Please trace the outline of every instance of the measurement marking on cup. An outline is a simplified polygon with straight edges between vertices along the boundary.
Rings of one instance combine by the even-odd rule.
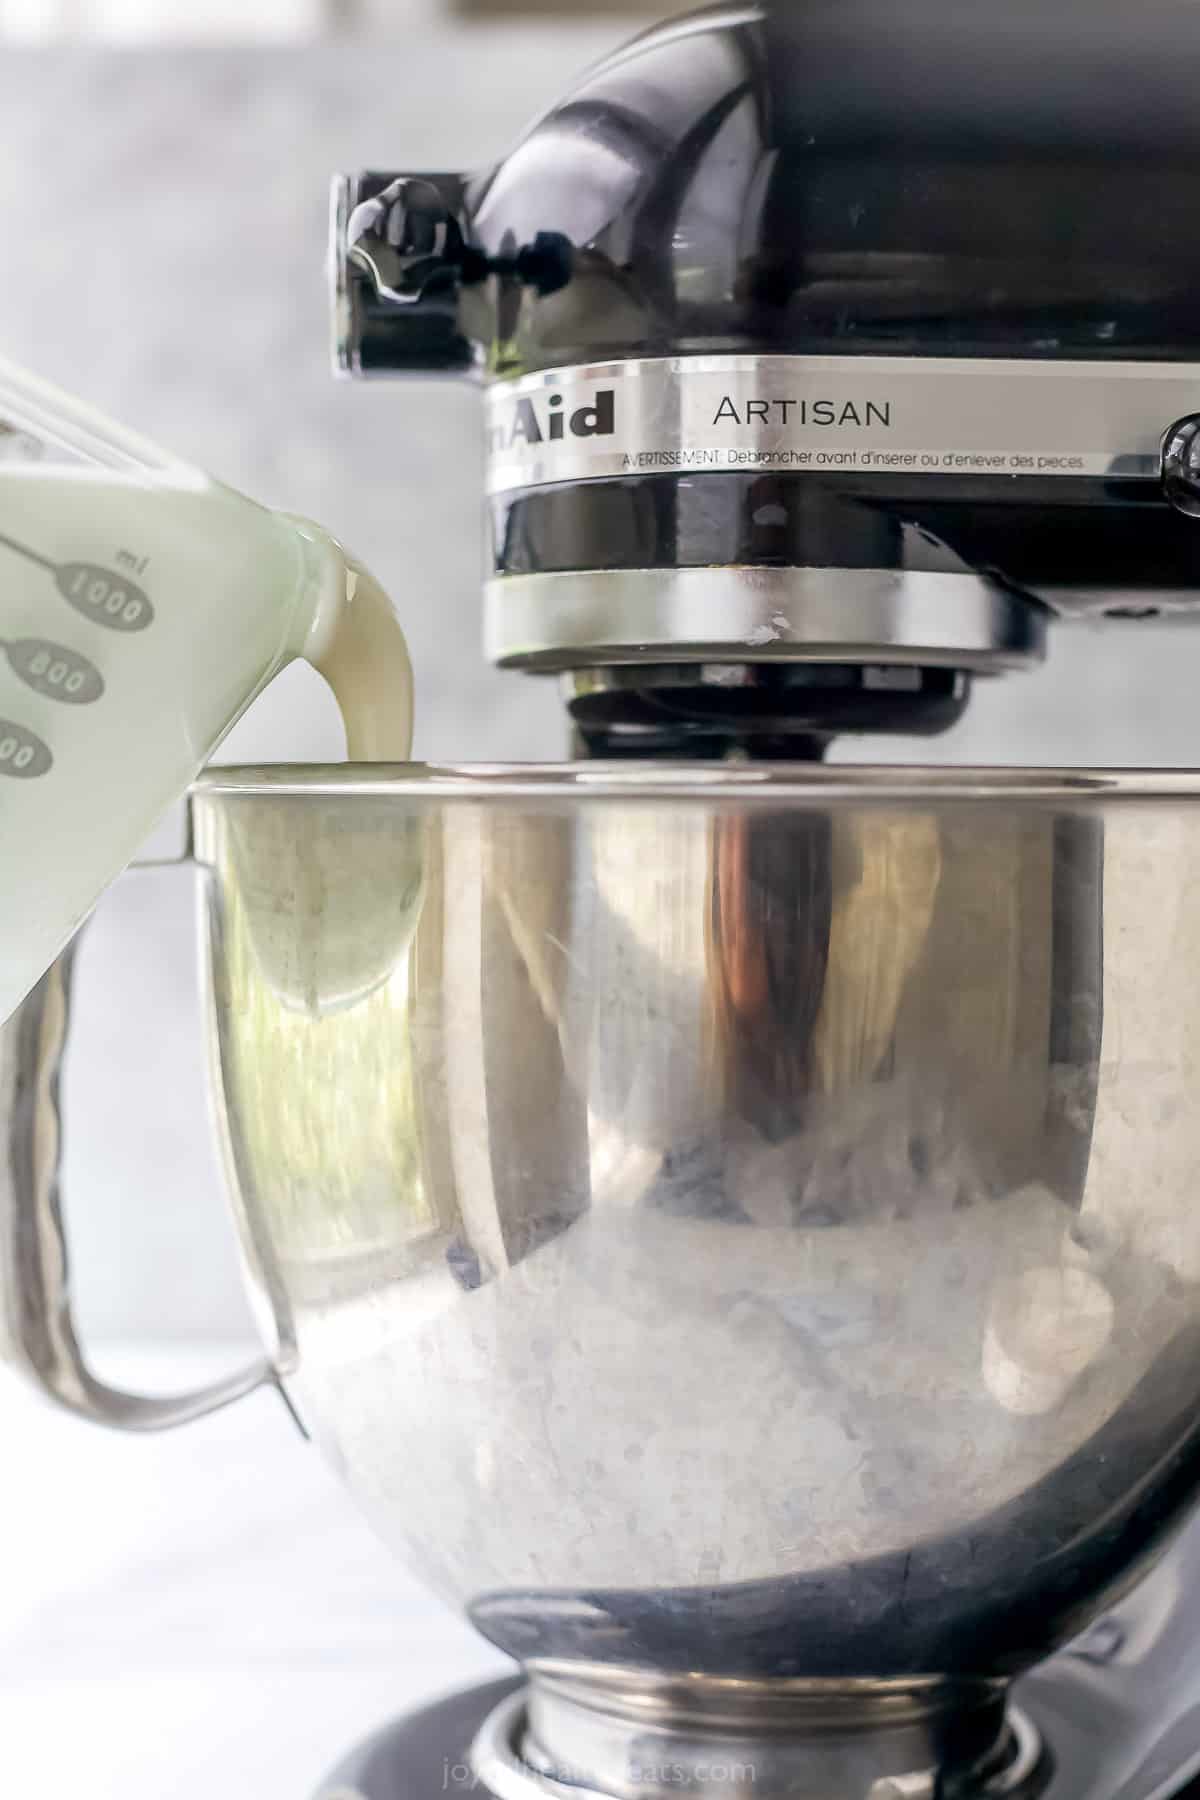
[[[147,594],[133,582],[99,565],[82,562],[57,563],[32,547],[0,532],[0,544],[50,572],[60,593],[79,613],[107,629],[125,633],[145,630],[153,621],[155,611]]]
[[[0,717],[0,777],[5,776],[24,779],[34,779],[47,773],[53,765],[53,756],[48,746],[27,728]]]
[[[78,612],[107,628],[123,632],[141,631],[153,621],[153,609],[148,598],[140,588],[100,567],[83,563],[66,563],[55,569],[55,580],[61,594]]]
[[[50,699],[72,705],[85,705],[100,700],[105,690],[105,682],[100,670],[88,659],[69,647],[36,637],[9,641],[0,640],[0,646],[15,674],[36,692]]]
[[[25,557],[53,573],[57,571],[57,564],[34,549],[0,532],[0,544]]]

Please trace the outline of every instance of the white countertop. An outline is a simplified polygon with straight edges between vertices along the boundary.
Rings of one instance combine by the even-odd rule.
[[[512,1667],[383,1551],[274,1395],[262,1392],[203,1423],[166,1435],[135,1439],[97,1430],[55,1411],[6,1376],[0,1378],[3,1475],[0,1515],[0,1794],[18,1800],[309,1800],[341,1755],[382,1721],[429,1698]],[[197,1357],[176,1352],[153,1360],[164,1387],[196,1378]],[[219,1359],[206,1352],[204,1374]]]

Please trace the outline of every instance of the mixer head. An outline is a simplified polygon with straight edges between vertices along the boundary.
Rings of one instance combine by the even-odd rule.
[[[561,674],[584,747],[609,753],[816,754],[837,731],[938,732],[960,716],[972,679],[1036,664],[1051,620],[1193,609],[1200,567],[1190,452],[1200,385],[1199,123],[1191,75],[1200,46],[1200,16],[1181,0],[1132,9],[1075,0],[980,9],[931,0],[814,3],[718,5],[652,31],[590,73],[496,166],[475,176],[366,174],[341,179],[336,190],[337,356],[345,373],[474,372],[485,381],[492,564],[486,602],[487,653],[500,666]]]

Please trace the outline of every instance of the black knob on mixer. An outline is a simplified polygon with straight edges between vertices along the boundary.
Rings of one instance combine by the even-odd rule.
[[[1194,414],[1179,419],[1166,433],[1163,440],[1161,481],[1165,496],[1175,509],[1192,517],[1200,517],[1200,415]]]

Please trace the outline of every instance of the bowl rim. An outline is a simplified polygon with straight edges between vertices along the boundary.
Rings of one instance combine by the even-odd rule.
[[[566,763],[379,763],[232,765],[206,769],[190,787],[191,798],[200,801],[255,797],[304,800],[341,798],[392,799],[440,804],[451,800],[478,803],[597,800],[696,802],[737,801],[900,804],[959,803],[1044,803],[1070,806],[1134,802],[1175,805],[1200,800],[1200,769],[1116,769],[943,765],[818,765],[799,763],[596,762]]]

